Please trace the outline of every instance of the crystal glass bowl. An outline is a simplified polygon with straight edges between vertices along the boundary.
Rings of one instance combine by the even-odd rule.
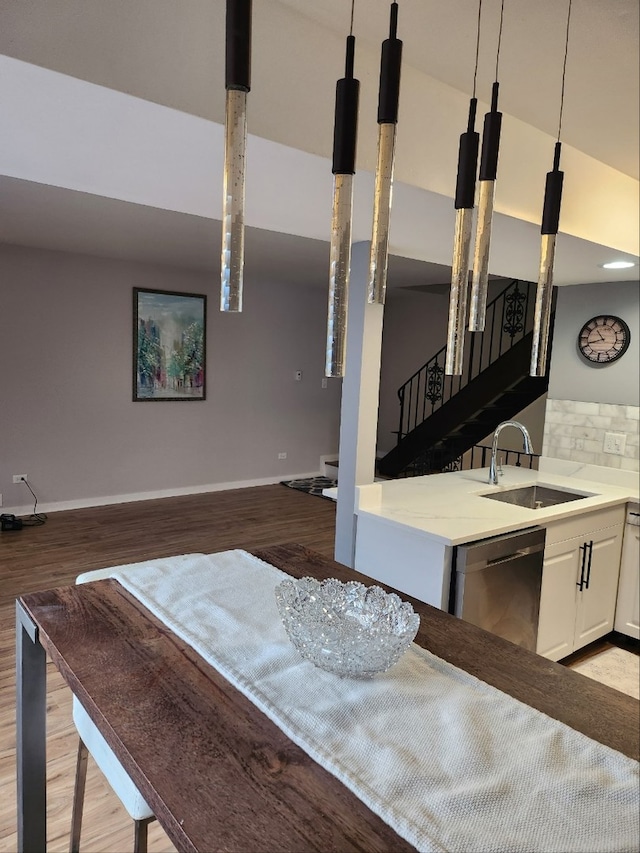
[[[318,667],[339,675],[366,678],[387,670],[396,663],[412,642],[418,630],[420,619],[410,604],[401,600],[395,593],[385,593],[379,586],[367,586],[355,581],[344,583],[332,578],[322,581],[307,577],[298,580],[288,579],[281,582],[275,590],[276,601],[283,624],[291,641],[300,653]]]

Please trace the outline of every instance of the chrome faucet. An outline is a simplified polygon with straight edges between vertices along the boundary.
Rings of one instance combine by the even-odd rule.
[[[492,445],[492,450],[490,463],[489,484],[498,485],[498,477],[496,469],[496,460],[498,440],[499,435],[503,428],[508,427],[516,427],[522,432],[524,444],[524,452],[531,454],[534,452],[530,436],[526,427],[518,421],[504,421],[497,426],[494,433]]]

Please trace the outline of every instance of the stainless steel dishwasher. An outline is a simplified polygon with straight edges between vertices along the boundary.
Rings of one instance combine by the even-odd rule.
[[[535,651],[536,647],[545,537],[545,528],[535,527],[473,542],[456,548],[455,572],[452,576],[454,584],[451,599],[455,615],[516,644]]]

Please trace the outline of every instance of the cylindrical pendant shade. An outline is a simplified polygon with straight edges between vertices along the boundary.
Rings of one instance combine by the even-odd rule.
[[[475,130],[475,120],[477,105],[476,97],[470,99],[469,113],[467,131],[460,136],[455,201],[455,208],[473,208],[475,201],[475,192],[479,139],[479,135]]]
[[[226,6],[225,61],[225,88],[230,89],[241,89],[247,92],[251,89],[251,46],[252,24],[252,0],[227,0]]]
[[[531,358],[530,375],[537,377],[544,376],[546,372],[553,286],[553,273],[556,239],[556,234],[542,234],[539,272],[534,317],[533,340]]]
[[[357,142],[357,126],[359,95],[359,81],[353,77],[355,52],[355,36],[349,35],[346,40],[345,77],[338,80],[336,84],[332,170],[334,174],[354,174]]]
[[[446,354],[445,359],[445,375],[461,375],[463,371],[464,346],[467,308],[470,248],[476,177],[479,134],[474,131],[477,100],[474,96],[470,101],[467,131],[460,136],[455,202],[456,214],[456,222],[454,238]]]
[[[483,331],[485,325],[489,267],[489,258],[495,186],[497,172],[502,113],[497,110],[499,86],[497,80],[492,87],[491,111],[485,114],[483,132],[481,158],[479,173],[479,187],[478,210],[473,267],[473,276],[471,294],[471,307],[469,325],[470,331]]]
[[[347,315],[350,266],[352,207],[353,179],[352,174],[334,174],[333,206],[331,228],[329,297],[328,301],[327,344],[325,366],[325,376],[330,377],[344,377],[346,346]]]
[[[246,153],[247,127],[246,115],[247,93],[250,89],[251,61],[252,0],[226,0],[225,62],[226,113],[225,122],[225,144],[224,159],[220,310],[226,312],[242,312],[244,252],[245,157]]]
[[[553,286],[553,275],[556,240],[559,223],[564,173],[559,169],[561,152],[561,144],[559,140],[555,146],[553,168],[546,176],[546,180],[541,229],[541,251],[535,309],[530,372],[531,376],[544,376],[546,372]]]
[[[334,175],[330,252],[330,264],[325,369],[326,377],[343,377],[345,368],[348,296],[350,269],[353,187],[357,136],[357,126],[359,91],[359,81],[353,77],[354,70],[355,38],[351,33],[346,40],[345,77],[337,80],[336,91],[332,171]]]
[[[488,279],[489,256],[495,185],[495,180],[479,181],[478,214],[475,245],[474,250],[473,275],[470,303],[469,327],[470,331],[483,331],[485,326]]]
[[[226,97],[225,142],[224,158],[223,195],[222,252],[221,261],[221,293],[220,310],[227,312],[238,312],[242,310],[242,298],[244,255],[245,162],[247,133],[246,110],[247,92],[240,89],[227,89]]]
[[[385,300],[388,256],[389,233],[392,198],[396,123],[380,123],[379,127],[378,142],[378,153],[375,184],[373,222],[370,262],[368,296],[368,303],[384,304]]]
[[[445,375],[461,375],[463,371],[464,342],[466,323],[469,259],[473,212],[473,208],[459,208],[456,212],[456,225],[455,229],[451,289],[450,293],[445,371]]]
[[[546,176],[545,191],[541,227],[541,234],[558,234],[559,222],[561,207],[564,172],[559,169],[561,153],[561,144],[559,141],[555,143],[553,169]]]
[[[390,16],[389,37],[383,41],[382,45],[378,105],[378,123],[397,123],[398,119],[402,50],[403,44],[401,40],[397,38],[398,4],[395,0],[390,5]]]
[[[378,143],[378,153],[376,173],[368,291],[368,302],[381,304],[385,303],[389,236],[395,149],[396,127],[398,117],[402,51],[403,43],[397,36],[398,3],[394,0],[390,7],[389,37],[383,41],[381,55],[377,121],[379,126]]]

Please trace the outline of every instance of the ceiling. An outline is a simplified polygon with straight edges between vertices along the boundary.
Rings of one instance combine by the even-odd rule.
[[[223,122],[224,92],[210,83],[222,77],[224,0],[135,0],[0,0],[0,53],[33,64],[217,122]],[[194,269],[212,269],[218,261],[219,222],[45,186],[1,176],[0,241],[168,264]],[[637,180],[639,161],[639,5],[637,0],[572,0],[561,140],[610,167]],[[557,134],[567,3],[553,0],[505,0],[499,70],[501,110],[552,136]],[[478,4],[469,0],[400,0],[398,34],[404,41],[403,63],[469,96],[473,75]],[[247,277],[255,269],[294,280],[325,281],[328,255],[328,243],[256,229],[247,229]],[[319,35],[331,30],[343,38],[348,29],[351,4],[344,0],[256,0],[254,10],[264,17],[267,9],[300,17],[299,22]],[[478,97],[487,101],[494,75],[501,0],[483,0],[477,84]],[[359,44],[377,52],[388,28],[389,0],[355,0],[354,31]],[[444,266],[394,257],[390,263],[390,288],[397,282],[407,286],[446,282],[450,271]],[[254,77],[265,62],[277,63],[280,50],[295,51],[295,44],[279,45],[274,37],[254,58]],[[286,255],[288,266],[284,274],[281,259]]]
[[[160,209],[0,176],[0,233],[2,242],[142,262],[168,265],[195,272],[204,271],[218,275],[219,264],[220,222],[204,217]],[[254,279],[306,286],[326,286],[329,266],[329,244],[325,241],[255,228],[246,228],[244,280],[249,283]],[[395,255],[389,258],[389,280],[399,287],[422,287],[426,285],[445,286],[448,292],[450,277],[449,267]]]
[[[635,0],[573,0],[569,31],[562,141],[635,178],[639,178],[639,3]],[[500,109],[553,136],[557,134],[568,3],[562,0],[505,0],[499,60]],[[399,0],[398,36],[403,39],[403,61],[462,92],[469,92],[472,84],[476,42],[477,3],[472,0]],[[495,71],[501,5],[499,0],[483,0],[481,17],[478,74],[478,95],[488,102]],[[350,5],[346,0],[281,0],[286,5],[341,33],[347,28]],[[354,10],[354,34],[375,46],[388,28],[389,3],[356,0]]]

